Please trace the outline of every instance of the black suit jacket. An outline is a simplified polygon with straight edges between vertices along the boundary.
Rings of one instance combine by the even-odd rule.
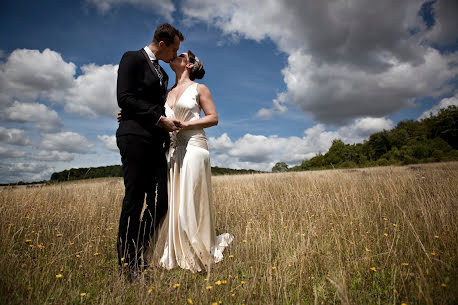
[[[132,135],[137,135],[147,137],[157,144],[161,144],[168,139],[169,133],[155,125],[161,115],[165,115],[165,102],[167,90],[168,77],[165,71],[161,68],[163,76],[163,86],[161,86],[159,77],[156,72],[152,70],[148,61],[141,49],[137,51],[128,51],[123,55],[118,68],[117,89],[117,95],[118,105],[122,110],[122,118],[115,136]]]

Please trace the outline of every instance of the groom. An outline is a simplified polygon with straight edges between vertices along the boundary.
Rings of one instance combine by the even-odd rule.
[[[168,77],[166,73],[157,62],[161,60],[168,63],[177,56],[177,52],[184,38],[181,32],[169,24],[165,23],[159,25],[155,31],[153,40],[149,45],[138,51],[129,51],[124,54],[119,65],[117,84],[117,96],[118,104],[122,111],[122,117],[116,134],[118,146],[121,156],[125,189],[125,193],[120,218],[117,245],[119,266],[125,267],[130,280],[141,272],[141,259],[160,221],[165,215],[168,207],[167,188],[167,166],[165,156],[165,149],[169,136],[168,132],[180,129],[180,121],[166,118],[164,105],[167,91]],[[142,214],[144,203],[146,193],[146,207]]]

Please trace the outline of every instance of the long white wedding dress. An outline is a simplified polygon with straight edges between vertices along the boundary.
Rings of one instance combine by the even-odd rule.
[[[178,266],[184,269],[188,269],[193,272],[208,271],[212,264],[222,261],[224,248],[230,245],[234,237],[227,232],[216,237],[214,213],[212,203],[211,170],[209,153],[204,129],[193,129],[171,133],[171,144],[167,156],[169,164],[168,181],[168,211],[160,230],[158,243],[161,266],[170,269]],[[166,117],[175,118],[182,121],[190,121],[199,119],[201,110],[198,98],[197,83],[193,83],[185,89],[172,110],[166,102]]]

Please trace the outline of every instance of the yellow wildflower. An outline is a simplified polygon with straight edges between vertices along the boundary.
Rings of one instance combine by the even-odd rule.
[[[33,248],[35,246],[32,244],[28,246],[31,248]]]
[[[124,257],[120,259],[121,261],[122,262],[126,259]]]
[[[386,233],[382,234],[386,237],[389,235]]]
[[[232,255],[227,256],[230,258],[233,258],[235,256],[231,254]]]
[[[82,256],[78,254],[75,255],[76,258],[80,258]]]
[[[242,284],[240,285],[244,285],[245,283],[246,282],[242,280],[240,283]]]
[[[46,247],[42,244],[38,244],[37,247],[40,249],[42,249]]]
[[[55,236],[57,237],[62,237],[63,235],[64,234],[60,234],[60,233]]]
[[[431,255],[434,256],[437,254],[434,252],[432,252]]]
[[[54,277],[58,278],[62,278],[64,276],[62,274],[58,274]]]
[[[187,303],[192,305],[193,303],[192,299],[188,298],[187,301]]]
[[[128,263],[124,263],[123,267],[124,265],[124,267],[128,266]]]
[[[216,285],[220,285],[223,283],[219,280],[215,282]]]
[[[235,294],[233,293],[230,295],[233,297],[235,297]]]
[[[402,263],[403,266],[408,266],[410,264],[406,263]]]
[[[441,284],[442,287],[446,287],[447,285],[444,283]]]
[[[393,227],[397,227],[397,224],[393,223],[393,225],[392,223]]]
[[[227,280],[223,280],[222,283],[223,284],[227,284]]]
[[[241,241],[244,243],[245,243],[248,241],[246,240]]]
[[[27,288],[28,291],[31,291],[32,289],[31,285],[30,287],[29,285]]]
[[[407,305],[407,303],[403,303],[400,305]]]
[[[97,252],[93,254],[95,255],[93,256],[97,256],[101,254]]]
[[[210,286],[207,286],[206,289],[208,290],[210,290],[214,287]]]
[[[376,270],[376,268],[374,267],[372,267],[369,269],[375,272]]]
[[[272,270],[275,270],[277,268],[274,266],[272,266]]]
[[[177,283],[173,285],[173,289],[174,287],[175,289],[179,287],[180,285],[181,284]]]
[[[437,235],[435,235],[434,238],[439,239],[439,236]]]
[[[27,243],[29,243],[33,241],[29,239],[28,239],[24,241]]]
[[[86,296],[86,293],[82,292],[81,294],[80,292],[80,296]]]

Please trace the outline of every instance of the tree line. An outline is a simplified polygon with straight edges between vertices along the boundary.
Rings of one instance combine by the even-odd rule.
[[[74,168],[58,172],[53,173],[51,176],[50,182],[56,182],[77,180],[86,179],[98,178],[105,177],[122,177],[122,165],[112,165],[110,166],[97,167],[85,168]],[[260,171],[253,170],[239,169],[235,169],[215,167],[211,167],[211,171],[212,175],[221,175],[244,174],[248,174],[259,173]]]
[[[289,168],[285,162],[277,162],[272,169],[272,172],[299,171],[319,169],[365,167],[388,165],[404,165],[409,164],[458,160],[458,106],[450,106],[445,109],[441,109],[438,114],[418,121],[408,120],[399,122],[395,128],[375,133],[362,143],[346,144],[340,139],[334,139],[331,146],[325,154],[319,153],[309,160],[305,160],[299,165]]]

